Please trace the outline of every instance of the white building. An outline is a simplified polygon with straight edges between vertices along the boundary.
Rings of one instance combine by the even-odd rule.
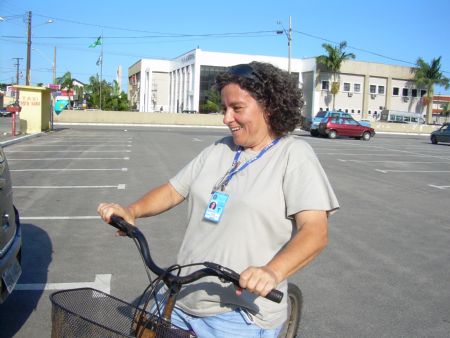
[[[237,64],[255,61],[268,62],[287,71],[288,59],[283,57],[209,52],[195,49],[171,60],[142,59],[128,68],[128,94],[132,107],[142,112],[162,111],[171,112],[199,112],[206,93],[214,83],[215,76],[227,67]],[[381,109],[388,109],[413,112],[425,114],[426,108],[422,103],[421,97],[427,92],[415,87],[410,67],[355,61],[344,61],[339,77],[340,89],[335,98],[335,109],[351,112],[357,118],[366,118],[379,115]],[[322,70],[316,63],[315,58],[291,59],[291,73],[298,79],[299,85],[303,90],[305,101],[303,116],[312,117],[320,110],[332,109],[332,96],[330,92],[332,79],[330,73]]]

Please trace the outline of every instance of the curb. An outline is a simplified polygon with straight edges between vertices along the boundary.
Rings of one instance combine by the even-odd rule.
[[[25,140],[30,139],[44,135],[45,135],[45,132],[38,132],[40,133],[35,133],[27,135],[20,136],[6,141],[0,142],[0,146],[2,147],[6,147],[13,144],[18,143]]]

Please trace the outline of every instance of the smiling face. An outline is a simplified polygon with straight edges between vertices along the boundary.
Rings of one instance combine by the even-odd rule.
[[[222,108],[224,114],[223,123],[228,126],[233,137],[234,143],[241,146],[245,149],[250,149],[255,151],[259,151],[272,141],[275,137],[271,131],[270,127],[266,121],[264,111],[264,107],[260,104],[251,96],[249,92],[243,89],[238,85],[234,83],[230,83],[224,87],[221,92]]]

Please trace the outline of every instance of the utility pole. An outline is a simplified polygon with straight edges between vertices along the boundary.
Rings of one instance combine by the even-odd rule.
[[[291,71],[291,48],[292,42],[291,44],[292,38],[292,23],[291,16],[289,16],[289,26],[288,43],[288,72],[290,75]]]
[[[282,28],[282,30],[277,30],[276,33],[279,34],[285,34],[288,40],[288,72],[290,75],[291,71],[291,59],[292,31],[292,20],[290,15],[289,18],[289,29],[287,32],[280,21],[278,21],[278,24],[280,24]]]
[[[53,71],[52,84],[55,84],[56,82],[56,45],[54,48],[54,54],[53,67]]]
[[[22,58],[12,58],[16,60],[16,63],[14,64],[16,67],[16,85],[19,85],[19,72],[20,60],[24,59]],[[18,99],[18,95],[19,93],[17,87],[16,90],[16,104],[19,100]]]
[[[28,39],[27,44],[27,55],[26,74],[26,84],[27,86],[30,85],[30,75],[31,55],[31,27],[32,17],[32,13],[30,10],[28,13],[28,20],[27,18],[28,26],[27,35]]]

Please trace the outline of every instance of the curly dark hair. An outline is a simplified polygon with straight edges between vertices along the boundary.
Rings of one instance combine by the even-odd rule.
[[[271,129],[276,135],[281,136],[293,131],[301,122],[301,110],[304,104],[302,91],[294,79],[289,73],[278,68],[271,64],[254,61],[248,64],[237,65],[230,68],[216,77],[216,87],[219,92],[228,84],[233,83],[238,85],[245,90],[259,103],[264,107],[266,118]]]

